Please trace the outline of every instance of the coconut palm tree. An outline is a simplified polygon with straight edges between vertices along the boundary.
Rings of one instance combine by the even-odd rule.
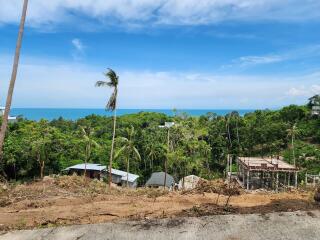
[[[109,188],[111,187],[112,177],[112,166],[114,147],[115,138],[116,122],[116,112],[117,102],[118,88],[119,78],[115,72],[111,69],[109,67],[108,72],[104,73],[104,74],[107,79],[107,81],[97,81],[96,84],[97,87],[108,87],[113,88],[113,91],[110,97],[106,106],[106,109],[112,111],[114,115],[113,116],[113,129],[112,140],[110,156],[109,167]]]
[[[20,55],[20,51],[21,47],[25,21],[26,17],[27,8],[28,4],[28,0],[24,0],[24,1],[21,18],[17,42],[14,59],[12,72],[8,90],[5,108],[3,119],[0,132],[0,170],[2,170],[2,166],[3,146],[6,132],[8,123],[8,118],[11,106],[12,98],[17,74]]]
[[[84,177],[86,176],[87,164],[90,159],[93,146],[94,147],[99,147],[99,145],[92,137],[94,130],[89,127],[84,127],[80,126],[81,135],[85,143],[85,162]]]
[[[115,155],[115,159],[117,159],[121,154],[125,155],[127,166],[127,182],[126,184],[128,188],[128,186],[129,178],[128,180],[129,166],[130,157],[133,157],[139,160],[141,160],[141,157],[138,150],[137,149],[134,144],[134,141],[135,131],[133,126],[130,127],[132,128],[127,128],[126,131],[127,137],[121,137],[120,140],[122,142],[122,146],[119,150]]]

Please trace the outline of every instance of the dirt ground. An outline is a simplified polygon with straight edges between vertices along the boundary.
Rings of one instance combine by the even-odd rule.
[[[155,189],[140,189],[134,190],[114,188],[109,191],[106,184],[96,181],[86,180],[81,177],[71,176],[72,177],[47,178],[42,181],[8,187],[0,192],[0,230],[5,231],[13,229],[25,229],[63,225],[97,223],[112,221],[166,218],[183,217],[192,217],[214,215],[259,213],[264,214],[272,212],[288,212],[301,210],[308,211],[320,209],[320,205],[314,202],[312,191],[293,190],[281,193],[257,192],[246,193],[242,191],[230,197],[228,206],[226,206],[228,196],[219,194],[214,191],[169,192]]]

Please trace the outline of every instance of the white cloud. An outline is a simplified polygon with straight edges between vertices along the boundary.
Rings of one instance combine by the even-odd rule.
[[[258,56],[243,56],[239,58],[232,60],[232,63],[228,65],[224,65],[223,68],[227,68],[239,66],[240,67],[248,67],[258,65],[277,63],[287,61],[289,61],[301,59],[305,59],[315,57],[319,57],[320,55],[320,44],[315,44],[317,45],[311,45],[300,48],[292,49],[276,54],[270,54]]]
[[[297,96],[310,96],[309,92],[311,91],[306,90],[305,87],[299,87],[301,88],[293,87],[289,89],[286,94],[290,96],[296,97]]]
[[[76,60],[80,60],[84,55],[84,51],[85,47],[83,43],[82,43],[80,39],[76,38],[71,41],[71,42],[74,48],[75,48],[73,52],[72,53],[73,58]]]
[[[311,86],[311,92],[314,94],[320,94],[320,85],[315,84]]]
[[[241,57],[240,56],[239,61],[242,66],[254,65],[261,64],[266,64],[280,62],[284,60],[284,58],[280,56],[274,55],[271,55],[267,56],[247,56]]]
[[[307,98],[320,90],[319,80],[320,72],[316,72],[312,74],[291,77],[254,75],[218,75],[210,73],[192,72],[167,72],[124,70],[115,68],[120,77],[119,96],[119,108],[181,108],[268,108],[281,106],[293,103],[298,104],[304,104]],[[110,92],[108,89],[102,89],[94,87],[95,81],[103,79],[103,68],[46,59],[34,59],[23,56],[19,69],[13,103],[14,107],[99,107],[103,108]],[[0,88],[1,104],[3,105],[10,75],[12,59],[4,56],[0,56]]]
[[[82,42],[81,43],[80,39],[76,38],[71,41],[73,45],[76,49],[77,50],[81,52],[83,52],[84,48],[84,46]]]
[[[49,25],[74,21],[77,15],[84,15],[108,25],[116,23],[121,23],[129,26],[144,25],[142,24],[187,25],[208,24],[226,21],[238,20],[249,21],[262,21],[266,20],[277,21],[300,21],[318,19],[320,18],[320,1],[316,0],[219,0],[116,0],[52,0],[48,1],[38,0],[29,1],[28,23],[33,26],[37,26],[45,24]],[[0,0],[0,23],[17,23],[19,19],[22,4],[22,0]]]

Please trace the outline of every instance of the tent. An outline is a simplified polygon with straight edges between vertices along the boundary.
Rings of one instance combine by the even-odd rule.
[[[146,184],[147,187],[159,187],[164,185],[165,172],[154,172],[148,180]],[[173,186],[175,182],[173,177],[169,174],[167,172],[166,177],[166,188],[167,186],[169,188]]]

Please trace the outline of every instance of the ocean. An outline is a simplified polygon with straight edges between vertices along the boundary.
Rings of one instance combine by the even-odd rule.
[[[75,120],[92,114],[108,116],[112,116],[112,112],[107,111],[103,109],[69,108],[12,108],[10,115],[13,116],[21,116],[30,120],[38,120],[43,119],[52,120],[61,117],[65,119],[71,120]],[[225,115],[233,111],[238,111],[241,116],[247,113],[255,111],[251,109],[234,109],[236,110],[228,109],[179,109],[178,111],[179,113],[184,112],[191,116],[198,116],[203,115],[209,112],[215,113],[219,115]],[[170,109],[117,109],[117,115],[121,115],[137,113],[142,112],[154,112],[163,113],[171,116],[175,113]]]

